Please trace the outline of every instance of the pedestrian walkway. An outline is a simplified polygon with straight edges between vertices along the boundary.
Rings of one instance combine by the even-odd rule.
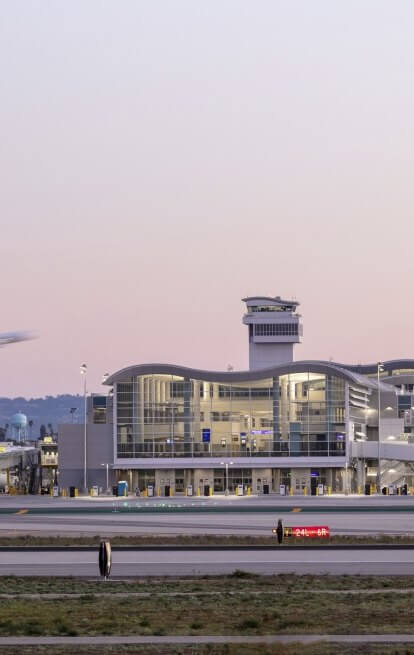
[[[274,635],[252,636],[199,636],[195,635],[185,636],[104,636],[60,637],[56,636],[48,637],[0,637],[0,646],[18,646],[29,645],[33,646],[48,645],[111,645],[132,644],[137,645],[154,644],[224,644],[228,643],[257,644],[272,644],[279,643],[283,644],[296,643],[308,644],[317,642],[346,643],[414,643],[414,634],[367,635]]]

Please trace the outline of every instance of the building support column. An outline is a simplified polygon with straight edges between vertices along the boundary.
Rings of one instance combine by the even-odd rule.
[[[273,442],[272,447],[273,453],[280,454],[281,439],[280,426],[280,395],[279,378],[274,376],[273,381]]]
[[[360,489],[362,493],[364,493],[365,483],[366,485],[365,466],[365,460],[363,459],[357,459],[357,482],[358,490]]]
[[[192,386],[192,381],[188,378],[184,378],[184,405],[183,409],[184,413],[184,453],[189,456],[191,453],[191,447],[192,443],[191,434],[191,408]]]

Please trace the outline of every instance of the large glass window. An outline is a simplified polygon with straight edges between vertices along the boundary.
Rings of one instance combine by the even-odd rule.
[[[93,410],[93,424],[105,424],[107,420],[107,396],[92,396]]]
[[[159,374],[139,376],[127,383],[117,384],[117,423],[118,457],[261,457],[345,455],[345,383],[339,378],[306,372],[290,374],[263,380],[225,384]],[[355,403],[360,404],[359,393],[357,389]]]

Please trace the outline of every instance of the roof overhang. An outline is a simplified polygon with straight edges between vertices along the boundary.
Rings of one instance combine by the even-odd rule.
[[[104,384],[111,386],[116,383],[128,382],[134,377],[153,374],[168,375],[205,381],[210,382],[237,383],[262,380],[277,377],[291,373],[316,373],[338,377],[350,383],[360,385],[372,389],[377,387],[377,382],[361,375],[327,362],[311,360],[304,360],[262,369],[243,371],[214,371],[191,368],[173,364],[157,363],[142,364],[123,368],[109,376]],[[390,390],[390,386],[381,384],[383,390]]]

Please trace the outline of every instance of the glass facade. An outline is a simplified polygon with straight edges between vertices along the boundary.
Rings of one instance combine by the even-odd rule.
[[[116,406],[117,458],[182,457],[263,457],[344,456],[346,446],[345,431],[345,383],[343,379],[329,375],[308,372],[289,374],[263,380],[231,383],[212,382],[164,374],[141,375],[116,385]],[[221,486],[217,475],[216,485]]]

